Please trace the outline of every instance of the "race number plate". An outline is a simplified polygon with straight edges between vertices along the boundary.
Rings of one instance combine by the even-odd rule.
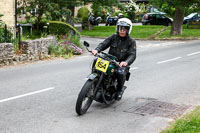
[[[106,72],[109,64],[109,61],[104,60],[100,58],[98,58],[96,62],[95,67],[96,69],[102,71],[102,72]]]

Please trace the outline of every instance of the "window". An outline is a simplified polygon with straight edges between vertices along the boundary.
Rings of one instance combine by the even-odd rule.
[[[156,18],[158,19],[163,18],[158,14],[156,14]]]

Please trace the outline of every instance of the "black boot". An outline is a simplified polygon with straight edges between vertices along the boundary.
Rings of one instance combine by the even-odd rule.
[[[117,99],[118,101],[121,100],[123,93],[123,91],[121,90],[119,91],[118,92],[116,101]]]
[[[125,89],[126,89],[126,86],[123,86],[122,89],[118,90],[117,97],[116,101],[117,99],[118,101],[121,100],[123,94]]]

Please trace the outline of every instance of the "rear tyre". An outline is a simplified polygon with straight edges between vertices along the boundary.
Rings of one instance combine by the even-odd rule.
[[[86,113],[86,112],[90,106],[93,100],[91,97],[93,95],[93,91],[96,85],[98,80],[96,79],[92,80],[87,80],[83,87],[82,88],[78,96],[78,98],[76,104],[76,112],[78,115],[82,115],[82,114]]]
[[[148,22],[146,25],[150,25],[152,24]]]

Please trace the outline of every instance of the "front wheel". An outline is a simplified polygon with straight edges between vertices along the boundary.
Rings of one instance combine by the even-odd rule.
[[[86,113],[86,112],[90,106],[93,100],[91,97],[92,97],[94,89],[98,80],[96,79],[92,80],[87,80],[83,87],[82,88],[78,96],[78,98],[76,104],[76,111],[78,115],[82,115],[82,114]]]

